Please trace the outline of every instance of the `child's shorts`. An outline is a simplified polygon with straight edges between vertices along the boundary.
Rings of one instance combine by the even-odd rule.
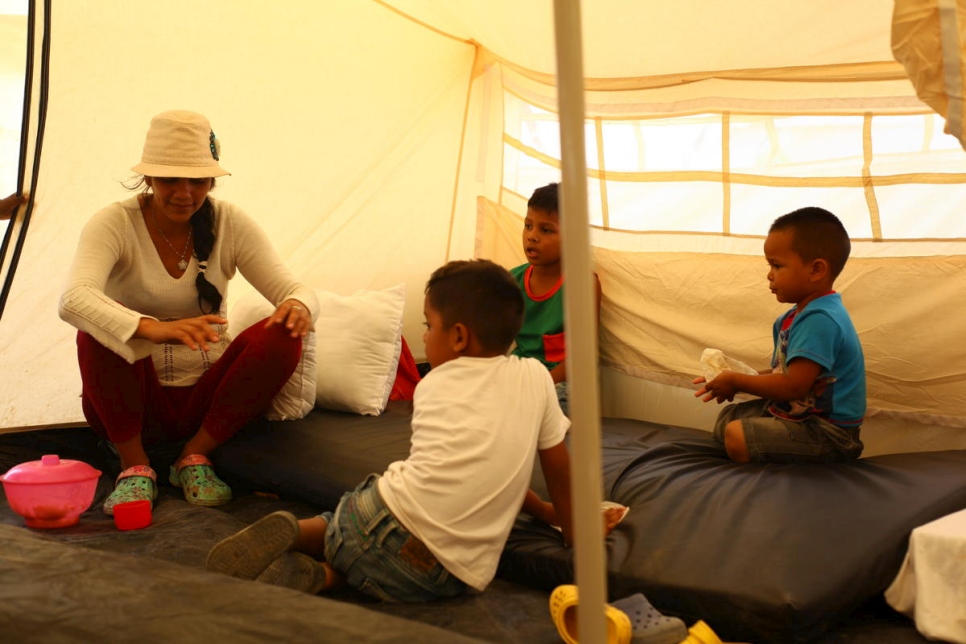
[[[369,595],[389,602],[424,602],[440,598],[462,595],[466,589],[465,583],[448,572],[423,543],[402,526],[387,508],[378,491],[377,482],[380,475],[370,474],[356,489],[343,495],[334,513],[328,512],[318,515],[327,522],[324,554],[327,562],[345,575],[349,585]]]
[[[570,389],[568,380],[555,384],[555,389],[558,401],[563,412],[563,413],[569,417],[569,405]]]
[[[764,462],[838,462],[856,459],[860,456],[864,446],[859,437],[859,430],[840,427],[818,416],[811,416],[799,421],[793,421],[774,417],[766,410],[771,401],[764,399],[755,400],[727,405],[718,415],[713,434],[716,440],[723,443],[725,425],[734,420],[741,421],[747,448],[751,461]]]

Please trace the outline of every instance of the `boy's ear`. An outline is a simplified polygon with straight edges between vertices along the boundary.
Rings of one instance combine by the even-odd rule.
[[[469,329],[463,323],[457,322],[451,327],[451,337],[452,347],[455,352],[460,353],[467,349],[469,342]]]
[[[814,282],[825,278],[830,272],[830,267],[828,261],[822,258],[816,258],[811,263],[811,277]]]

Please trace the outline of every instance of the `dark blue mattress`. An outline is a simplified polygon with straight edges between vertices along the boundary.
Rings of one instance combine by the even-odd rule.
[[[707,432],[625,419],[602,419],[603,496],[632,508],[622,524],[607,538],[608,588],[612,600],[642,591],[659,610],[692,622],[702,618],[724,639],[759,642],[806,642],[821,635],[857,607],[884,591],[900,568],[912,528],[966,507],[966,450],[876,456],[848,464],[812,465],[738,465],[729,461]],[[247,428],[216,452],[216,466],[229,482],[303,500],[330,509],[369,472],[381,472],[390,462],[408,456],[412,403],[393,403],[381,417],[370,417],[316,410],[302,420],[255,424]],[[508,541],[498,574],[505,579],[548,590],[562,583],[573,583],[572,551],[563,546],[559,532],[521,516]],[[535,468],[533,486],[545,493],[539,468]]]

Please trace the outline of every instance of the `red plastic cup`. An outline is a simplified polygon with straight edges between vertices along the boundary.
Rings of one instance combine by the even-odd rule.
[[[116,527],[120,530],[131,530],[145,528],[152,524],[152,506],[151,501],[145,500],[134,501],[118,504],[114,506],[114,520]]]

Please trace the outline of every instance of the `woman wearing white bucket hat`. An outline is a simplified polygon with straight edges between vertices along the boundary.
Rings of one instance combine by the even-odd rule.
[[[145,446],[184,444],[169,473],[169,481],[182,489],[188,502],[212,507],[230,501],[231,489],[215,475],[208,455],[244,425],[264,413],[297,366],[304,337],[319,314],[315,292],[294,280],[257,224],[238,208],[209,196],[215,178],[230,174],[219,165],[219,142],[204,115],[176,109],[152,118],[140,163],[131,169],[143,176],[134,189],[143,187],[138,196],[108,206],[94,215],[83,230],[60,307],[61,318],[78,328],[78,354],[83,386],[82,403],[85,416],[94,431],[110,442],[120,459],[121,472],[103,510],[112,515],[115,504],[157,497],[156,478]],[[226,330],[225,305],[228,282],[237,270],[277,309],[272,316],[231,338]]]

